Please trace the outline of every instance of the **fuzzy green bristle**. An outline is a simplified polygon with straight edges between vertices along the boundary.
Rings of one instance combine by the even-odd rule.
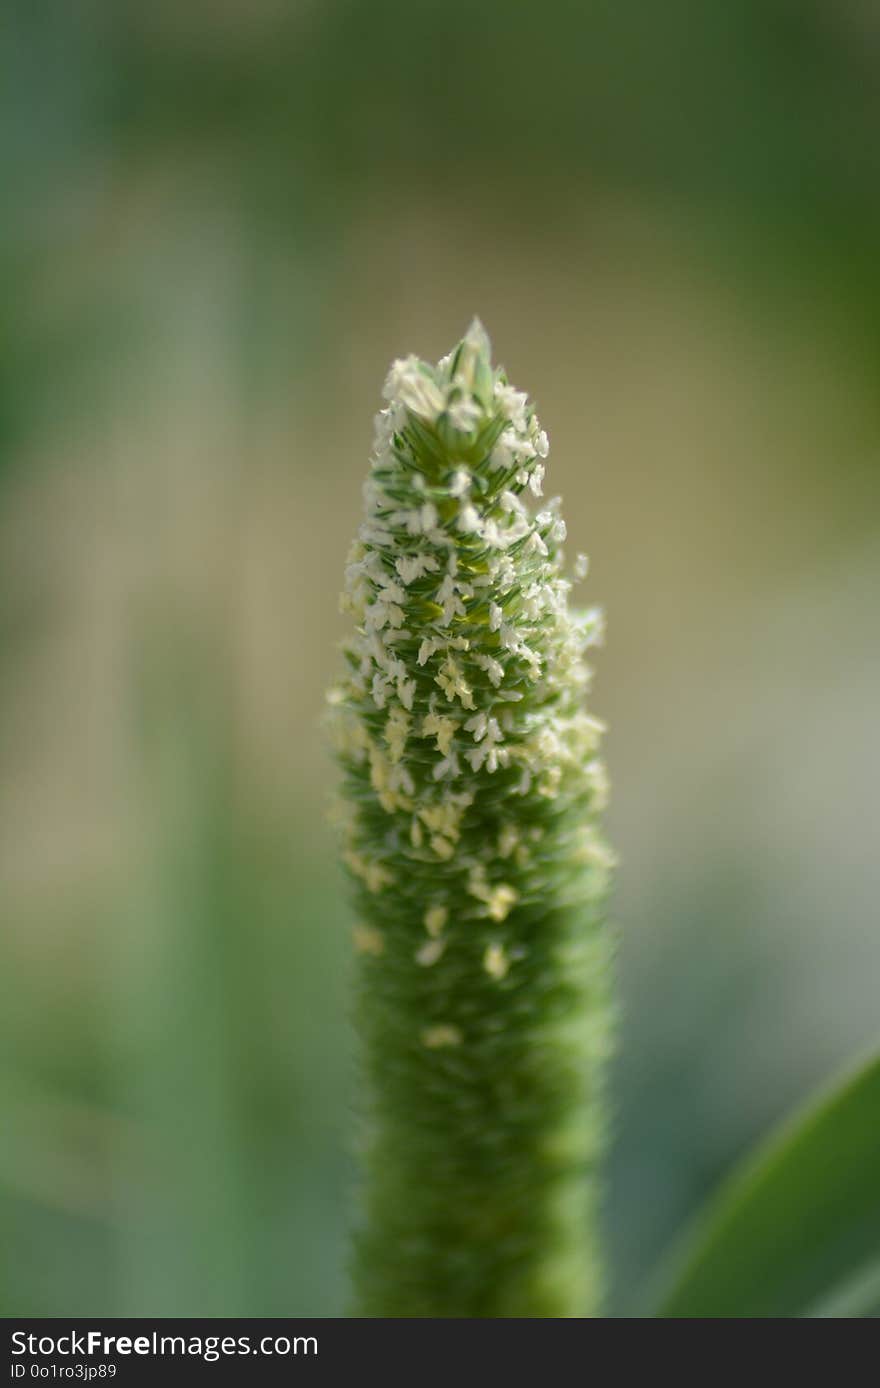
[[[409,357],[390,368],[365,495],[365,518],[349,558],[343,603],[357,625],[345,649],[347,674],[330,693],[334,739],[343,771],[340,802],[345,858],[357,898],[358,1006],[366,1089],[363,1219],[356,1250],[357,1313],[371,1317],[552,1317],[596,1314],[600,1288],[595,1233],[596,1165],[603,1143],[602,1077],[609,1046],[608,932],[601,919],[612,859],[596,825],[608,791],[598,748],[602,727],[583,707],[589,676],[584,653],[602,634],[597,611],[572,612],[563,554],[565,527],[556,501],[537,511],[549,443],[528,401],[491,364],[488,338],[476,321],[458,347],[435,367]],[[572,574],[582,578],[587,562],[579,555]]]

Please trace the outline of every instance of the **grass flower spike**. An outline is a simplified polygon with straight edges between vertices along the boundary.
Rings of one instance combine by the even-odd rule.
[[[562,548],[567,533],[557,501],[541,504],[548,440],[527,399],[491,364],[488,338],[476,320],[459,346],[434,367],[411,356],[392,364],[364,495],[365,517],[349,557],[343,602],[357,629],[345,648],[347,674],[329,694],[335,742],[343,770],[340,804],[345,859],[357,896],[358,1009],[367,1096],[363,1224],[355,1251],[358,1314],[397,1317],[562,1317],[595,1314],[601,1284],[595,1240],[596,1163],[602,1147],[602,1075],[609,1046],[608,933],[601,920],[611,858],[596,825],[606,798],[606,776],[597,752],[602,726],[585,710],[586,652],[601,637],[600,615],[568,608],[572,582],[587,570],[582,555],[567,575]]]

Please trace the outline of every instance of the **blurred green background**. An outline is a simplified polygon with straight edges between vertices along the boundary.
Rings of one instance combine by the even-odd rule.
[[[354,1076],[347,1018],[348,911],[323,810],[333,777],[318,732],[323,690],[336,668],[342,562],[357,521],[374,409],[392,356],[442,354],[479,312],[513,380],[535,397],[552,441],[550,488],[563,494],[572,542],[592,555],[590,594],[610,619],[593,702],[609,722],[623,1014],[606,1216],[614,1314],[633,1314],[672,1235],[752,1139],[877,1030],[880,512],[880,130],[880,13],[867,0],[667,0],[666,4],[429,0],[25,1],[4,6],[0,132],[5,212],[0,223],[0,904],[3,925],[0,1000],[0,1309],[4,1315],[335,1315],[345,1310]]]

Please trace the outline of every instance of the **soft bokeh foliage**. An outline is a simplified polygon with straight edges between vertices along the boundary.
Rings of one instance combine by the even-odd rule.
[[[878,23],[856,0],[647,5],[402,4],[402,0],[228,0],[217,6],[91,0],[83,6],[10,5],[4,51],[0,508],[0,778],[2,1310],[7,1314],[334,1314],[344,1306],[349,1161],[348,916],[322,809],[331,776],[316,729],[323,690],[337,666],[337,578],[356,522],[377,384],[389,359],[411,350],[436,358],[475,311],[491,324],[498,353],[552,424],[554,475],[572,532],[588,536],[594,586],[610,618],[594,703],[610,721],[611,836],[623,859],[617,902],[624,1014],[607,1216],[616,1310],[634,1307],[673,1231],[747,1141],[874,1031],[880,944],[876,927],[878,473]]]

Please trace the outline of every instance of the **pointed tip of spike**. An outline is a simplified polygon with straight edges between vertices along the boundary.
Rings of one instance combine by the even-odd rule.
[[[476,351],[489,357],[491,356],[491,343],[488,335],[479,317],[475,315],[472,319],[463,340]]]
[[[464,337],[449,358],[444,359],[450,366],[455,385],[468,391],[485,409],[491,403],[494,384],[491,356],[491,342],[479,318],[474,316]]]

